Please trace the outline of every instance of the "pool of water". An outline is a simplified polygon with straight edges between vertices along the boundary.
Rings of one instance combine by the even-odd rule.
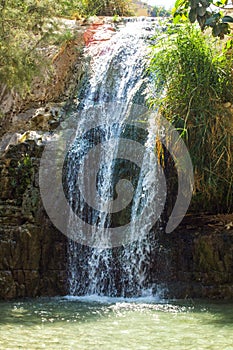
[[[204,349],[228,350],[233,349],[233,304],[225,303],[214,303],[199,301],[176,301],[162,302],[152,298],[148,299],[113,299],[93,297],[85,298],[68,298],[37,299],[21,301],[0,302],[0,349],[80,349],[84,350],[89,349],[112,349],[136,350],[157,349],[161,350]]]

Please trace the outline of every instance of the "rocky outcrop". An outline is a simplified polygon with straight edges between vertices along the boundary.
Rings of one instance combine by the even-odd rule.
[[[167,296],[178,298],[199,298],[220,299],[233,300],[233,216],[233,215],[199,216],[187,216],[179,227],[172,233],[168,235],[161,235],[158,239],[158,249],[154,256],[152,269],[153,279],[167,287]]]
[[[4,103],[1,99],[1,106],[3,113],[25,109],[33,102],[53,101],[66,95],[69,91],[66,90],[70,88],[71,79],[73,81],[74,68],[80,61],[82,51],[84,44],[84,34],[90,24],[82,25],[81,21],[72,20],[62,19],[54,19],[58,28],[57,29],[57,34],[64,35],[68,32],[69,34],[69,38],[62,40],[61,38],[61,43],[45,46],[39,49],[43,54],[45,61],[45,66],[41,69],[44,69],[34,79],[30,91],[22,96],[19,96],[12,91],[8,92],[12,95],[8,103]],[[16,97],[18,101],[11,101]],[[51,67],[47,66],[51,63]]]
[[[67,238],[54,227],[44,211],[40,196],[38,177],[40,158],[49,132],[40,131],[22,134],[17,136],[17,142],[13,136],[0,159],[0,299],[6,299],[26,297],[62,295],[67,294]],[[161,233],[155,232],[156,244],[151,256],[150,281],[156,284],[165,286],[167,290],[166,296],[178,298],[200,298],[233,299],[233,215],[218,215],[214,216],[187,216],[179,227],[172,233],[168,235]]]
[[[109,23],[109,18],[91,18],[85,21],[67,20],[63,19],[61,24],[72,33],[72,39],[64,42],[62,46],[54,46],[45,48],[45,55],[52,63],[52,75],[46,68],[43,75],[34,79],[31,92],[22,97],[13,91],[10,92],[3,88],[1,92],[1,112],[3,116],[0,120],[0,272],[0,299],[7,299],[23,297],[62,295],[67,293],[67,273],[66,258],[67,239],[54,227],[44,211],[40,196],[38,174],[41,155],[45,144],[53,132],[65,118],[70,106],[77,97],[77,87],[85,72],[85,65],[82,61],[82,51],[94,38],[97,29],[104,28],[98,40],[108,40],[113,33],[112,27]]]
[[[82,51],[85,44],[84,38],[84,34],[87,29],[88,23],[86,26],[79,22],[74,20],[68,20],[62,19],[60,25],[60,30],[68,31],[72,33],[72,39],[65,41],[62,45],[45,47],[44,50],[45,59],[49,62],[39,76],[35,77],[30,91],[21,97],[15,90],[9,91],[2,86],[1,89],[0,111],[2,116],[0,119],[0,137],[8,132],[16,132],[30,130],[38,130],[37,125],[40,122],[38,113],[42,114],[42,109],[47,114],[52,105],[54,109],[58,109],[74,96],[74,89],[84,73],[84,68],[82,64]],[[30,118],[35,118],[31,125],[28,122]]]
[[[87,29],[86,25],[76,27],[76,21],[72,22],[77,30],[77,38],[68,42],[58,51],[50,51],[54,66],[54,78],[48,82],[39,79],[35,79],[33,92],[22,100],[16,95],[6,93],[2,109],[5,113],[5,118],[1,119],[0,142],[0,299],[8,299],[26,297],[62,295],[67,294],[67,238],[56,229],[48,218],[41,202],[38,175],[40,160],[46,141],[61,122],[66,116],[66,112],[69,107],[69,100],[75,98],[74,89],[84,73],[80,52],[83,45],[95,44],[96,40],[107,40],[113,33],[112,27],[105,25],[99,39],[94,36],[97,30],[105,21],[101,18],[96,24],[92,25]],[[187,216],[181,225],[171,235],[155,232],[156,247],[151,254],[150,281],[155,284],[167,286],[167,296],[179,298],[210,298],[233,299],[233,216],[228,216],[197,216]],[[225,107],[232,111],[232,105],[228,103]],[[125,220],[124,216],[117,219]],[[233,127],[230,121],[229,128]]]
[[[1,112],[4,116],[0,120],[0,272],[0,299],[7,299],[23,297],[62,295],[67,293],[67,259],[66,255],[67,241],[66,237],[56,230],[47,216],[43,207],[40,196],[38,174],[41,155],[46,141],[65,118],[70,106],[77,97],[77,87],[85,72],[85,65],[82,61],[82,49],[93,39],[97,29],[103,27],[102,36],[107,40],[113,32],[108,24],[109,18],[91,18],[85,21],[67,20],[61,20],[65,30],[69,29],[73,35],[72,39],[64,42],[62,46],[45,48],[45,55],[52,63],[52,75],[48,78],[48,72],[46,68],[43,75],[34,79],[31,92],[27,94],[23,98],[13,91],[9,92],[3,88],[1,92]],[[103,40],[101,36],[98,40]]]
[[[64,236],[53,227],[44,210],[41,202],[38,179],[38,170],[40,162],[40,157],[43,150],[43,141],[41,135],[34,135],[34,139],[29,139],[14,145],[10,145],[5,153],[1,155],[0,162],[0,299],[7,299],[23,297],[33,297],[43,295],[62,295],[66,294],[66,281],[67,277],[66,258],[66,240]]]
[[[72,35],[71,39],[64,41],[63,45],[44,47],[44,53],[45,57],[50,64],[50,67],[45,66],[43,72],[34,79],[30,92],[21,97],[16,91],[9,91],[0,85],[0,137],[7,133],[22,132],[29,130],[53,130],[57,125],[57,118],[59,114],[69,107],[73,100],[77,99],[77,86],[85,74],[87,68],[82,59],[83,48],[91,43],[94,44],[100,41],[105,41],[110,39],[116,29],[112,22],[112,18],[108,17],[92,17],[87,20],[78,20],[59,19],[58,23],[61,32],[69,31]],[[98,36],[95,35],[98,30]],[[52,118],[55,117],[55,122]]]
[[[7,299],[23,297],[33,297],[41,295],[62,295],[67,293],[66,238],[54,227],[44,211],[40,196],[38,174],[40,159],[47,136],[58,126],[65,116],[68,100],[73,98],[74,90],[84,71],[82,64],[81,55],[84,44],[83,34],[87,28],[74,20],[63,20],[63,25],[73,33],[73,39],[65,42],[62,46],[44,48],[45,55],[52,63],[52,73],[49,77],[46,66],[42,76],[35,78],[32,86],[32,90],[22,98],[16,92],[3,90],[1,96],[1,111],[4,115],[0,120],[0,256],[0,299]]]

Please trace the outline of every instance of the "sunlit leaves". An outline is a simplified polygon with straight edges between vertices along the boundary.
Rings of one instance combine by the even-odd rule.
[[[230,1],[226,0],[177,0],[174,8],[173,13],[174,23],[178,23],[180,21],[184,21],[185,18],[188,18],[191,23],[198,22],[201,29],[203,30],[207,27],[212,27],[213,36],[217,36],[222,39],[226,35],[230,34],[230,27],[228,23],[233,23],[233,18],[230,16],[223,16],[222,12],[217,12],[217,13],[213,10],[213,6],[223,8]]]
[[[112,15],[116,14],[121,15],[129,15],[131,0],[47,0],[0,0],[0,89],[11,88],[17,89],[18,92],[23,92],[30,88],[31,81],[35,75],[41,72],[43,66],[48,63],[43,56],[43,52],[42,48],[55,37],[54,43],[56,43],[59,35],[57,34],[58,30],[54,17],[59,16],[65,16],[77,19],[79,16],[102,15]],[[63,40],[69,40],[65,36]]]
[[[28,88],[33,77],[39,70],[41,65],[45,63],[45,59],[40,54],[39,48],[41,44],[45,42],[49,34],[52,34],[54,27],[48,25],[50,19],[56,12],[57,5],[51,0],[43,0],[35,2],[28,0],[2,0],[0,3],[0,10],[1,14],[0,19],[0,77],[1,87],[5,85],[10,89],[14,87],[20,92]]]

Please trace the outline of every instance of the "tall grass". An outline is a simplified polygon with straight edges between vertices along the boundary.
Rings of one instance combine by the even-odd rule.
[[[194,26],[190,25],[171,30],[154,46],[149,70],[153,72],[156,97],[151,98],[150,103],[151,107],[158,107],[162,115],[172,122],[186,142],[193,162],[195,178],[195,187],[192,205],[194,209],[216,212],[228,212],[233,210],[233,146],[231,128],[231,120],[230,109],[225,106],[233,102],[233,92],[232,55],[220,52],[219,45]]]

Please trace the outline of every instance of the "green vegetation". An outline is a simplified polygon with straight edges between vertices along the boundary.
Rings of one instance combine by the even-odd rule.
[[[71,34],[67,33],[63,38],[56,33],[57,27],[53,17],[60,16],[68,16],[74,18],[80,18],[81,16],[98,15],[126,15],[130,13],[130,0],[72,0],[68,1],[62,0],[42,0],[38,1],[24,0],[0,0],[0,96],[3,96],[5,90],[13,88],[19,92],[24,93],[30,89],[31,82],[34,76],[40,74],[43,67],[48,66],[48,62],[45,60],[43,48],[49,43],[55,44],[59,45],[63,40],[69,40]]]
[[[0,80],[2,87],[5,86],[10,89],[13,87],[20,91],[24,90],[29,87],[32,77],[40,70],[43,61],[40,56],[40,45],[45,42],[50,34],[52,34],[53,28],[52,23],[50,19],[54,13],[52,1],[47,0],[43,0],[38,3],[34,3],[26,0],[1,0],[0,5]]]
[[[227,0],[177,0],[174,7],[173,12],[174,22],[177,23],[181,21],[187,21],[188,18],[191,23],[198,22],[201,29],[203,30],[207,27],[211,27],[213,36],[216,37],[224,38],[224,35],[231,33],[229,23],[233,23],[233,18],[230,16],[224,16],[223,12],[219,10],[221,9],[231,1]]]
[[[131,9],[131,1],[129,0],[76,0],[66,1],[62,0],[64,1],[60,1],[61,5],[60,10],[60,14],[63,16],[71,16],[75,17],[84,16],[96,15],[111,16],[117,15],[122,16],[126,16],[132,14]]]
[[[153,6],[152,10],[149,13],[150,16],[155,17],[169,17],[171,15],[171,11],[166,10],[163,6]]]
[[[159,97],[151,99],[151,106],[159,108],[162,115],[172,122],[186,142],[193,162],[195,178],[195,194],[193,202],[193,206],[197,205],[197,209],[217,211],[230,211],[233,207],[232,197],[233,189],[233,161],[232,156],[233,152],[232,137],[229,131],[231,123],[229,109],[224,108],[225,103],[233,102],[232,55],[220,52],[216,43],[213,38],[206,36],[198,29],[191,24],[174,29],[169,29],[167,35],[159,39],[159,43],[154,46],[150,69],[154,76],[155,89]]]
[[[92,1],[94,0],[83,0],[83,2],[85,9],[86,14],[105,15],[110,16],[114,15],[125,16],[132,15],[131,8],[130,9],[131,1],[127,0],[98,0]]]

